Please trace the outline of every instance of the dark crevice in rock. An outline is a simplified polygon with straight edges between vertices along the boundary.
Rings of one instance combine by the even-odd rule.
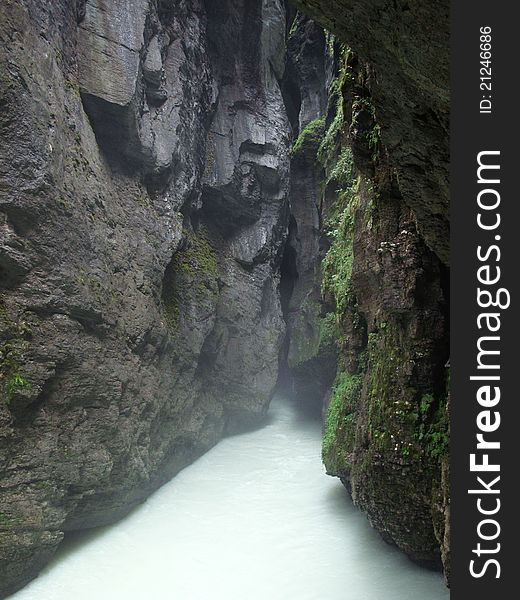
[[[280,350],[279,359],[279,368],[277,385],[277,389],[281,390],[283,394],[291,394],[292,382],[292,376],[291,371],[288,365],[288,356],[291,338],[291,333],[289,327],[289,313],[291,304],[291,300],[296,282],[298,280],[297,261],[297,253],[294,245],[294,241],[297,230],[297,226],[294,216],[290,215],[288,229],[288,234],[287,239],[284,245],[280,267],[280,281],[279,292],[282,312],[286,326],[286,333]]]
[[[77,22],[79,24],[82,22],[85,17],[86,9],[86,4],[87,0],[76,0]]]
[[[292,65],[286,65],[286,68],[282,82],[281,89],[283,96],[288,118],[292,128],[293,139],[296,139],[299,134],[300,125],[299,122],[299,118],[302,100],[300,87],[296,78],[294,77]]]
[[[113,167],[128,175],[132,174],[141,167],[142,157],[134,152],[139,147],[137,131],[132,129],[132,117],[128,112],[128,108],[107,102],[100,98],[82,91],[81,96],[84,109],[90,120],[99,145],[108,160]]]
[[[295,284],[298,278],[297,261],[297,252],[295,248],[295,242],[297,235],[297,223],[292,214],[289,220],[288,233],[288,237],[284,247],[280,269],[281,280],[280,281],[280,294],[282,310],[285,319],[287,319],[290,308],[290,304]]]
[[[317,159],[317,153],[323,131],[322,119],[326,106],[326,52],[325,35],[322,29],[300,14],[295,14],[288,34],[286,66],[282,87],[286,109],[292,127],[294,143],[291,159],[290,218],[281,266],[281,300],[287,331],[280,358],[279,386],[300,403],[301,408],[320,416],[336,369],[336,355],[333,349],[322,346],[324,321],[327,310],[320,293],[321,275],[320,267],[327,245],[322,228],[323,221],[321,191],[322,168]],[[307,134],[308,127],[314,132]]]

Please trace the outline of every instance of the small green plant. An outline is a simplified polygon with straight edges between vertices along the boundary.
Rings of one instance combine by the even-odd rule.
[[[6,390],[6,403],[10,404],[15,395],[19,393],[25,389],[30,389],[31,385],[29,381],[19,373],[12,373],[7,381]]]
[[[380,134],[381,130],[380,126],[377,122],[369,132],[368,131],[367,137],[368,145],[369,149],[375,150],[379,144],[380,138]]]
[[[344,104],[345,92],[346,87],[353,83],[353,75],[351,65],[352,52],[348,46],[342,46],[341,51],[341,66],[337,77],[331,85],[329,102],[335,104],[336,111],[333,119],[326,131],[322,141],[318,150],[318,159],[327,173],[333,168],[341,149],[344,134],[346,117]],[[326,183],[330,180],[327,174]]]
[[[347,145],[341,152],[336,162],[329,172],[327,179],[327,183],[332,182],[339,186],[339,191],[340,193],[345,190],[351,188],[355,181],[353,156],[351,148]]]
[[[331,398],[327,413],[322,449],[322,458],[328,473],[332,475],[337,475],[347,472],[351,461],[350,456],[354,448],[356,416],[362,387],[362,378],[360,374],[353,375],[341,370],[337,375],[331,394]]]
[[[425,454],[434,461],[440,462],[445,455],[449,452],[449,422],[445,402],[440,402],[432,416],[431,413],[435,406],[435,398],[430,394],[426,394],[422,396],[419,405],[419,415],[420,423],[416,433],[416,439],[423,446]]]
[[[356,97],[353,103],[352,108],[353,122],[357,121],[361,113],[368,114],[372,122],[372,125],[365,135],[368,149],[372,151],[371,159],[374,163],[378,159],[379,153],[381,134],[381,128],[379,123],[377,122],[375,108],[370,98],[364,97]]]
[[[325,118],[319,118],[308,123],[304,129],[300,133],[293,145],[292,151],[293,155],[300,153],[305,149],[312,147],[317,148],[322,140],[325,128]]]
[[[322,263],[322,295],[330,294],[335,298],[337,321],[341,322],[347,311],[353,304],[354,300],[352,292],[351,280],[354,255],[353,243],[354,239],[354,213],[358,200],[356,183],[337,197],[336,204],[333,208],[331,216],[327,224],[328,235],[332,243]]]
[[[4,296],[0,294],[0,331],[2,338],[0,345],[0,393],[2,399],[8,406],[16,394],[30,389],[31,385],[22,374],[24,364],[27,360],[26,355],[32,335],[32,328],[30,319],[25,315],[12,315],[8,310]]]

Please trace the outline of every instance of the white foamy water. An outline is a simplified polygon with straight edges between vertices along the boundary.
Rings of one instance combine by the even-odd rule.
[[[360,512],[353,506],[340,482],[325,475],[320,456],[321,435],[319,423],[303,418],[289,403],[276,400],[271,407],[269,423],[260,430],[226,439],[166,484],[128,517],[117,524],[97,532],[73,547],[61,552],[43,573],[23,590],[12,596],[11,600],[443,600],[450,597],[440,575],[416,566],[397,550],[385,544]]]

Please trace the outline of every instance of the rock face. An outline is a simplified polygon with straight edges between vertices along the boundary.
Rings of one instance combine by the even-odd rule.
[[[113,522],[226,434],[257,424],[264,416],[280,370],[299,397],[329,403],[322,456],[329,473],[339,476],[375,527],[417,561],[449,564],[449,516],[446,369],[448,354],[447,275],[448,251],[448,79],[446,3],[375,0],[298,0],[294,3],[339,36],[336,40],[281,0],[4,0],[0,18],[0,598],[18,588],[37,574],[67,533]]]
[[[400,191],[407,206],[411,208],[416,216],[420,232],[427,245],[446,265],[449,261],[449,3],[445,0],[439,2],[398,0],[294,0],[295,5],[351,47],[371,67],[370,93],[377,110],[377,118],[381,128],[381,138],[387,152],[391,167],[395,172]]]
[[[67,532],[113,522],[226,433],[254,424],[265,414],[276,379],[284,328],[278,290],[282,246],[287,232],[290,130],[278,81],[284,71],[285,11],[279,0],[184,1],[90,0],[83,2],[27,0],[3,3],[1,11],[0,168],[1,173],[0,306],[1,399],[0,404],[0,596],[15,590],[37,574]]]
[[[325,130],[325,114],[327,110],[329,85],[334,75],[335,63],[327,51],[326,35],[322,28],[301,14],[296,14],[291,24],[287,46],[287,64],[284,80],[286,103],[292,122],[295,141],[291,153],[290,217],[288,238],[282,264],[282,299],[287,325],[287,337],[282,374],[288,378],[295,399],[320,410],[324,398],[329,390],[335,375],[337,356],[331,308],[322,303],[321,286],[322,277],[321,263],[330,244],[324,233],[324,213],[322,186],[324,171],[317,155]]]
[[[331,326],[339,349],[338,369],[330,397],[323,443],[323,459],[329,473],[340,477],[356,502],[387,541],[397,545],[416,561],[430,565],[443,563],[447,581],[449,577],[448,393],[449,371],[444,367],[449,357],[448,272],[448,135],[447,8],[444,3],[324,2],[297,0],[300,8],[336,33],[347,46],[329,43],[324,50],[337,59],[336,78],[329,87],[329,108],[301,130],[293,149],[293,165],[306,164],[298,177],[292,177],[292,190],[302,185],[320,199],[311,202],[330,246],[325,255],[315,254],[314,271],[321,271],[322,300],[309,312],[295,284],[296,324],[288,319],[291,342],[287,359],[297,386],[311,366],[326,360],[321,340],[329,339]],[[295,19],[295,37],[309,25]],[[307,180],[321,175],[322,186]],[[290,197],[293,211],[295,196],[305,198],[300,191]],[[316,283],[303,285],[310,295]]]

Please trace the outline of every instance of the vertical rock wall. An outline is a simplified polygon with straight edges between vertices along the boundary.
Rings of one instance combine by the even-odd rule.
[[[287,223],[289,128],[278,83],[283,67],[286,13],[278,0],[230,0],[225,2],[132,0],[88,0],[84,2],[25,0],[1,4],[0,225],[0,595],[12,591],[37,574],[68,531],[98,526],[117,519],[226,433],[256,422],[264,415],[277,378],[278,356],[284,329],[278,293],[280,256]]]
[[[428,565],[442,564],[449,580],[448,392],[449,371],[445,366],[449,357],[448,184],[448,26],[446,6],[427,2],[318,2],[298,0],[301,9],[336,33],[343,47],[329,43],[325,51],[340,58],[335,79],[329,87],[329,107],[303,128],[293,148],[293,166],[306,165],[292,186],[302,185],[316,198],[326,254],[315,254],[314,270],[321,271],[321,302],[311,311],[297,298],[301,291],[295,286],[296,319],[288,320],[293,337],[288,355],[296,385],[305,383],[305,374],[324,359],[331,332],[339,351],[338,371],[331,392],[324,434],[323,457],[328,473],[339,476],[376,529],[415,560]],[[298,17],[294,22],[294,38],[301,37],[308,25]],[[315,283],[303,287],[316,299]],[[290,202],[306,202],[300,192]],[[321,186],[304,179],[321,178]],[[324,373],[318,368],[314,382]]]
[[[323,451],[327,471],[340,477],[376,528],[416,560],[449,566],[449,511],[446,407],[448,215],[447,188],[448,156],[447,3],[339,0],[335,2],[295,2],[355,50],[343,49],[315,24],[278,0],[56,0],[5,0],[0,17],[0,597],[27,582],[48,561],[67,532],[113,522],[225,434],[255,424],[265,413],[277,378],[279,355],[298,395],[320,401],[332,384]]]

